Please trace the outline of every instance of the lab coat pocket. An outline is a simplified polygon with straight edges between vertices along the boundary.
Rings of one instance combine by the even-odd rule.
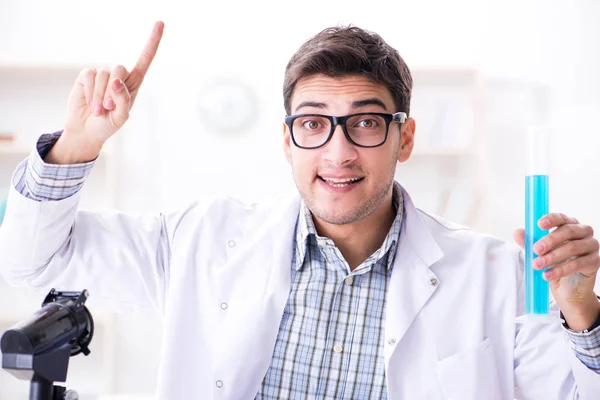
[[[474,347],[452,355],[437,362],[436,370],[439,381],[441,385],[443,394],[445,399],[468,400],[474,399],[481,400],[481,399],[492,400],[502,399],[492,345],[490,340],[487,337],[485,340]]]

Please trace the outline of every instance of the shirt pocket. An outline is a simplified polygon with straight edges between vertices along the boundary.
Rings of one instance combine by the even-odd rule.
[[[498,400],[502,399],[497,370],[494,358],[494,354],[491,342],[488,337],[476,346],[452,355],[437,362],[436,368],[437,376],[442,388],[442,392],[445,400],[468,400],[475,399]]]

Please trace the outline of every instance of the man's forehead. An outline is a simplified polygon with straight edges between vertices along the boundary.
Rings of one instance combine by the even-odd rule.
[[[357,91],[386,92],[387,88],[380,84],[364,76],[358,75],[348,75],[340,77],[335,77],[319,74],[301,78],[295,85],[295,91],[300,92],[340,91],[349,92]]]
[[[294,109],[300,102],[309,101],[321,101],[325,103],[332,104],[352,103],[358,100],[372,98],[380,99],[383,103],[393,105],[393,100],[391,94],[387,88],[382,85],[377,83],[366,77],[358,75],[352,75],[340,77],[332,77],[324,75],[314,75],[299,80],[295,86],[291,101]]]

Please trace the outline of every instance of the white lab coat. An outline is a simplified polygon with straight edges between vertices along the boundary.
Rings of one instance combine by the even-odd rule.
[[[79,195],[57,202],[34,202],[11,190],[5,222],[0,231],[0,264],[3,277],[12,284],[24,284],[44,289],[89,290],[92,311],[100,302],[121,309],[155,309],[165,317],[158,392],[161,399],[253,399],[268,369],[289,290],[294,231],[300,204],[299,196],[265,205],[244,205],[229,198],[194,204],[179,213],[142,219],[117,213],[100,214],[77,211]],[[561,326],[515,325],[515,318],[523,311],[521,254],[516,245],[485,236],[417,210],[405,191],[405,218],[388,291],[385,330],[385,358],[389,399],[536,399],[600,399],[600,376],[587,369],[573,354]]]

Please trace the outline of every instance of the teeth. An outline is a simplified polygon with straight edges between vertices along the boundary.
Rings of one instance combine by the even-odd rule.
[[[322,178],[326,181],[334,183],[347,183],[357,181],[361,178],[346,178],[342,179],[328,178]]]
[[[349,185],[349,183],[339,184],[334,184],[330,183],[329,185],[336,188],[340,188],[345,187]]]
[[[355,182],[361,179],[362,178],[346,178],[342,179],[330,178],[323,178],[323,180],[327,182],[330,186],[337,188],[342,188],[347,186],[354,182]]]

